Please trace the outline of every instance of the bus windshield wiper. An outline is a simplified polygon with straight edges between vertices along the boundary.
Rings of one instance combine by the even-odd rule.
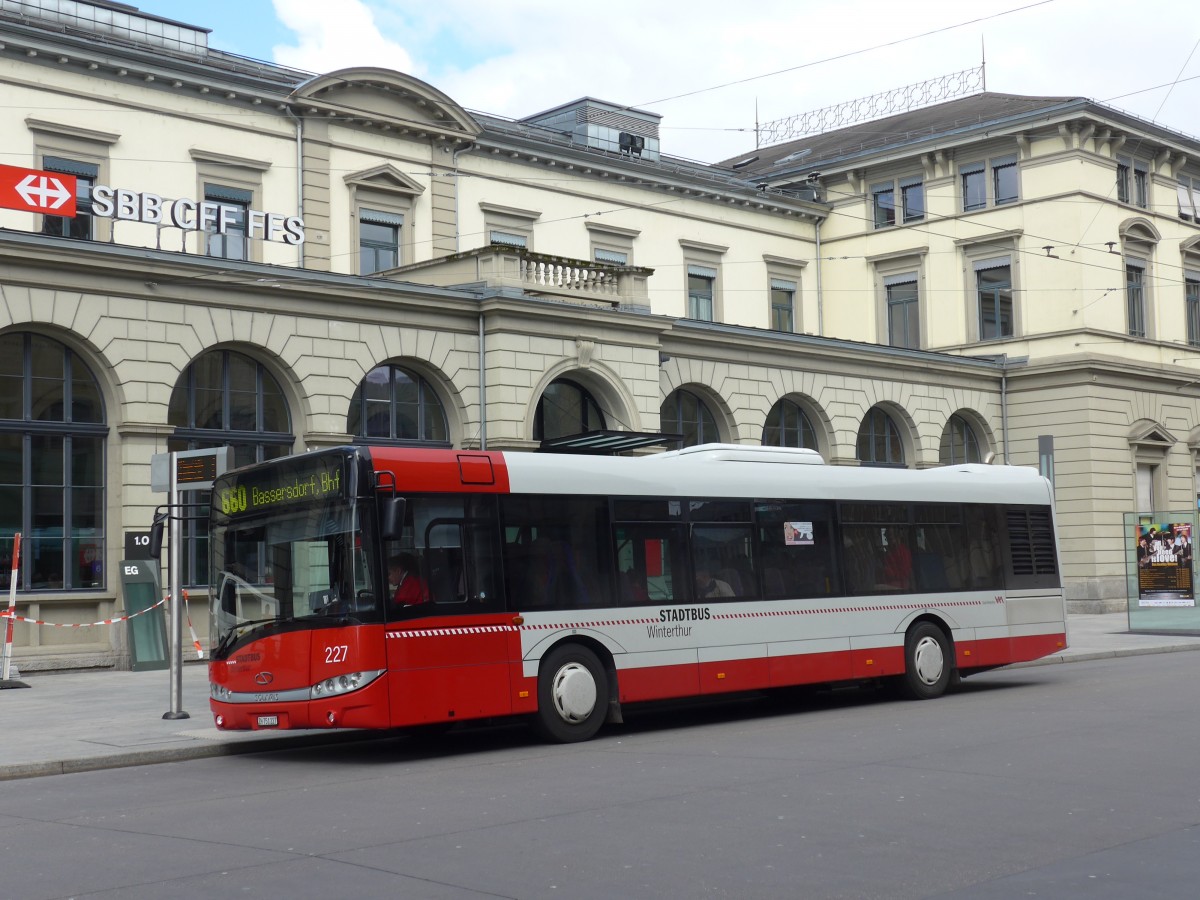
[[[213,652],[214,657],[222,656],[239,637],[248,629],[257,626],[272,623],[285,623],[295,621],[291,618],[282,618],[270,617],[266,618],[248,620],[237,623],[221,638]]]

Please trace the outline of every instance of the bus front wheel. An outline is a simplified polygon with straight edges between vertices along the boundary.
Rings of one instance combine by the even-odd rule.
[[[562,743],[584,741],[594,736],[603,723],[608,705],[608,681],[602,665],[594,652],[578,644],[565,644],[554,649],[541,662],[538,686],[538,709],[536,721],[537,730],[546,739]]]
[[[932,622],[918,622],[906,635],[905,646],[905,672],[902,678],[902,683],[905,693],[913,699],[930,699],[938,697],[945,693],[954,671],[953,658],[949,643],[944,632]]]

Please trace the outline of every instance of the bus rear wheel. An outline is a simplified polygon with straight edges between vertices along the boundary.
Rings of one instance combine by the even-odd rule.
[[[901,682],[906,695],[914,699],[930,699],[938,697],[945,693],[954,671],[953,658],[948,639],[941,629],[929,621],[916,623],[907,633],[905,643],[905,671]]]
[[[545,739],[562,743],[584,741],[594,736],[603,723],[609,701],[608,681],[602,665],[594,652],[578,644],[566,644],[553,649],[541,662],[538,686],[538,710],[535,722],[538,731]]]

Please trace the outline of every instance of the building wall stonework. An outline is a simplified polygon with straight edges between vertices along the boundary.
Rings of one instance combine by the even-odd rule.
[[[210,67],[130,42],[94,44],[53,24],[36,28],[36,3],[17,27],[0,21],[1,115],[9,164],[37,168],[55,154],[93,165],[108,186],[194,200],[210,180],[249,190],[263,210],[306,219],[303,246],[253,239],[247,261],[206,257],[208,235],[124,219],[96,219],[87,241],[48,236],[54,221],[23,209],[0,209],[0,329],[47,334],[74,350],[96,375],[106,407],[106,568],[112,574],[125,530],[143,530],[160,499],[149,488],[149,458],[167,447],[171,393],[188,365],[210,350],[231,349],[260,361],[285,392],[296,451],[351,441],[347,407],[367,372],[389,362],[426,378],[446,413],[451,446],[532,450],[538,399],[556,378],[575,381],[596,399],[610,428],[657,432],[663,403],[677,389],[700,394],[715,415],[722,440],[756,445],[773,406],[786,397],[806,410],[830,464],[858,465],[857,435],[867,413],[882,407],[899,427],[908,467],[938,466],[943,433],[956,414],[971,424],[981,457],[1037,466],[1039,437],[1052,436],[1063,567],[1072,609],[1115,608],[1125,601],[1123,516],[1137,505],[1137,466],[1153,464],[1157,506],[1194,510],[1200,434],[1200,334],[1189,333],[1184,282],[1200,268],[1200,220],[1180,201],[1181,177],[1199,179],[1200,143],[1080,98],[972,96],[919,112],[932,126],[909,130],[903,117],[757,150],[759,162],[738,170],[669,159],[639,159],[570,143],[563,135],[466,111],[432,85],[383,69],[349,69],[313,77],[210,50]],[[121,664],[124,636],[17,627],[23,653]],[[359,210],[382,197],[391,216],[403,212],[397,269],[361,277]],[[103,619],[122,606],[112,577],[102,591],[30,592],[20,600],[43,618]],[[596,270],[595,250],[627,252],[619,296],[588,296],[521,269],[532,263],[556,274]],[[977,265],[1007,257],[1012,301],[1010,332],[983,336]],[[911,272],[918,288],[919,347],[891,346],[887,284]],[[877,228],[874,186],[923,178],[923,215]],[[964,209],[964,167],[1015,158],[1016,196],[997,198],[990,168],[980,209]],[[1131,334],[1126,264],[1145,266],[1145,334]],[[794,283],[792,333],[773,330],[771,280]],[[688,266],[712,272],[712,322],[689,304]],[[1113,190],[1126,156],[1145,168],[1146,199]],[[524,234],[530,251],[487,251],[492,229]],[[873,145],[881,126],[896,140]]]

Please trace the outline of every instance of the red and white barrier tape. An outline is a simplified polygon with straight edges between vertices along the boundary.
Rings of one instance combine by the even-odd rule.
[[[14,625],[13,618],[15,614],[16,593],[18,581],[21,533],[17,532],[14,536],[12,556],[12,571],[10,579],[10,590],[7,608],[0,611],[0,615],[5,619],[3,644],[0,653],[0,681],[9,682],[12,669],[12,648],[14,633]]]
[[[166,601],[165,597],[157,603],[130,615],[88,623],[57,623],[34,619],[17,615],[8,610],[0,610],[0,618],[7,618],[13,621],[44,626],[64,628],[72,628],[91,627],[119,623],[139,616],[163,605]]]
[[[185,611],[188,628],[191,635],[194,648],[197,654],[197,659],[204,659],[204,653],[199,639],[191,621],[188,603],[188,596],[186,590],[182,590],[182,604]]]

